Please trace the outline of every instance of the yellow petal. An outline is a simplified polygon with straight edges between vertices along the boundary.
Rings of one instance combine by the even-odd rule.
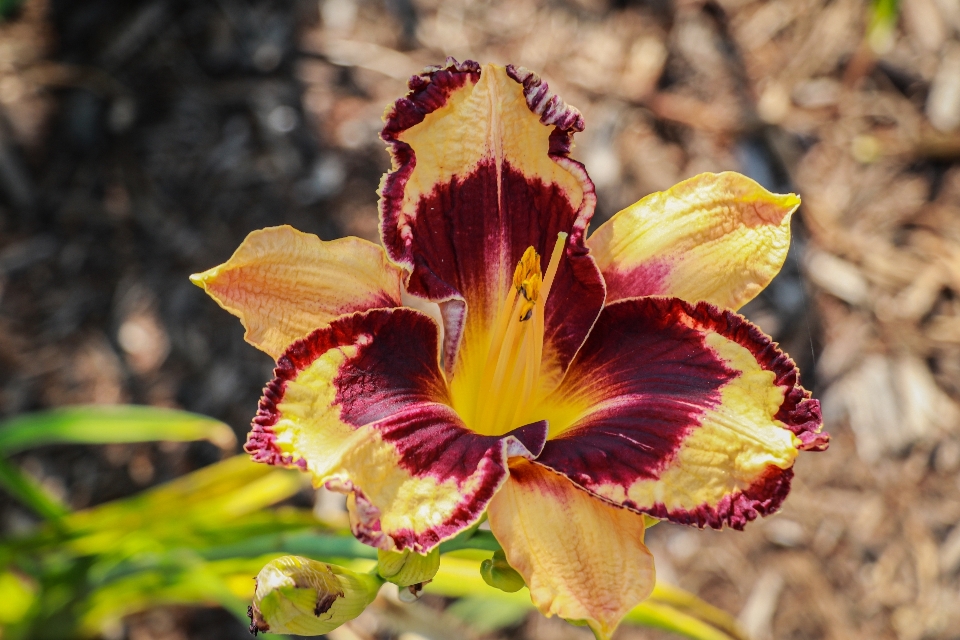
[[[450,61],[443,67],[430,69],[410,80],[410,93],[387,110],[382,138],[388,143],[395,167],[385,176],[380,189],[381,234],[389,256],[410,274],[405,284],[411,294],[440,303],[445,327],[444,364],[452,378],[458,411],[467,417],[475,412],[480,384],[498,319],[512,310],[513,275],[528,248],[540,256],[539,271],[545,275],[559,234],[568,234],[548,298],[544,300],[542,366],[546,377],[557,380],[582,343],[604,302],[603,280],[583,244],[596,199],[593,185],[581,164],[568,157],[574,133],[584,128],[580,113],[567,105],[535,74],[522,68]]]
[[[202,273],[191,276],[191,281],[202,288],[223,308],[240,319],[246,329],[245,340],[276,359],[290,344],[340,315],[375,308],[400,306],[400,271],[388,261],[382,248],[362,239],[351,237],[326,242],[286,225],[253,231],[227,262]]]
[[[533,603],[547,616],[556,615],[575,622],[585,622],[599,638],[607,640],[630,609],[650,595],[656,582],[652,555],[644,544],[644,521],[641,515],[613,506],[578,488],[568,480],[532,462],[521,461],[511,465],[511,477],[491,502],[488,510],[491,529],[503,548],[510,565],[520,573],[529,587]]]
[[[607,304],[628,297],[655,295],[677,297],[692,302],[704,300],[725,308],[737,309],[756,296],[780,270],[790,246],[790,218],[801,202],[795,194],[778,195],[771,193],[749,178],[733,172],[717,174],[703,174],[682,182],[666,191],[652,194],[615,215],[592,235],[587,243],[603,274],[607,287]]]
[[[550,423],[550,438],[536,461],[613,503],[663,519],[700,526],[742,528],[752,519],[778,511],[789,490],[795,460],[801,450],[824,450],[830,439],[822,430],[820,406],[800,384],[797,367],[769,338],[743,317],[705,302],[694,305],[675,298],[639,297],[607,305],[558,389],[545,400],[539,415]]]
[[[482,436],[469,431],[446,401],[446,386],[438,361],[438,328],[431,318],[409,308],[379,309],[340,317],[294,344],[279,358],[274,379],[267,385],[245,447],[256,461],[290,467],[297,466],[312,474],[315,484],[348,494],[347,506],[354,535],[363,542],[389,552],[408,549],[423,555],[480,519],[491,497],[508,477],[507,461],[511,457],[537,455],[542,449],[546,435],[546,423],[528,425],[502,437]]]

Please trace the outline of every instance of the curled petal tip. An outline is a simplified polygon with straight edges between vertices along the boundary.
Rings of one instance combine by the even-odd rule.
[[[607,289],[606,304],[630,297],[661,295],[676,297],[692,302],[704,300],[725,308],[737,309],[756,296],[779,272],[790,248],[790,218],[801,202],[797,194],[774,194],[750,178],[734,172],[717,173],[704,173],[684,181],[663,192],[651,194],[615,215],[595,231],[588,242],[593,256],[601,269]]]
[[[188,279],[195,285],[205,290],[207,281],[212,274],[211,271],[213,270],[209,270],[202,273],[191,274]]]
[[[769,202],[777,209],[781,212],[784,217],[791,216],[797,210],[801,203],[801,199],[798,195],[793,193],[781,194],[776,194],[770,193]]]

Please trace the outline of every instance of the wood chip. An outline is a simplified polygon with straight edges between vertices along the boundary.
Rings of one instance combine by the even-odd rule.
[[[754,585],[743,609],[738,617],[738,621],[748,636],[754,640],[767,640],[772,638],[772,620],[776,610],[778,602],[784,586],[784,579],[778,571],[769,568],[759,578]]]
[[[931,124],[941,132],[950,132],[960,127],[960,43],[952,43],[945,48],[930,90],[926,106],[926,112]]]
[[[854,306],[864,306],[868,304],[870,297],[869,286],[866,279],[858,267],[852,263],[825,252],[811,249],[805,259],[806,272],[814,283],[832,295]]]

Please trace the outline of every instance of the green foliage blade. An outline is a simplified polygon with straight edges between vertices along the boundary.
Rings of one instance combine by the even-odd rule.
[[[658,582],[650,599],[651,602],[667,605],[675,609],[688,614],[721,630],[736,640],[749,640],[735,618],[725,611],[707,603],[693,594],[673,585]]]
[[[701,620],[679,610],[669,605],[648,600],[633,608],[624,619],[624,623],[659,629],[672,632],[692,640],[736,640],[733,636]]]
[[[7,455],[26,449],[49,444],[94,444],[157,441],[189,441],[206,439],[223,448],[232,448],[235,444],[235,436],[228,426],[209,417],[177,410],[146,406],[124,405],[82,405],[23,415],[0,423],[0,454]]]
[[[32,478],[4,459],[0,458],[0,485],[13,497],[42,517],[48,520],[58,520],[68,513],[68,509],[55,497],[48,492]]]

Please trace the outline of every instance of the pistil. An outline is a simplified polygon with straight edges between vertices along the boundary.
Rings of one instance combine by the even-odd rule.
[[[527,249],[516,267],[510,292],[504,301],[493,331],[479,390],[482,398],[477,404],[475,426],[476,432],[497,435],[523,425],[517,424],[537,392],[542,357],[545,321],[544,309],[557,272],[568,234],[560,232],[558,236],[545,274],[540,273],[540,257],[532,246]]]

